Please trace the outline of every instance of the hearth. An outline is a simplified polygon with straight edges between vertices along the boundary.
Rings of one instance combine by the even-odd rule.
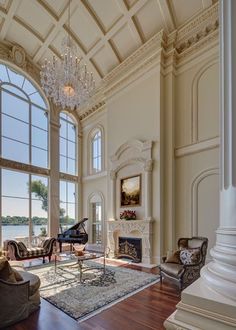
[[[142,240],[141,238],[127,237],[119,237],[118,240],[118,249],[117,258],[125,257],[133,260],[133,262],[138,263],[142,261]]]

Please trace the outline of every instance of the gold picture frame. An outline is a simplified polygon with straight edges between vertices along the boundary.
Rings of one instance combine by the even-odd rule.
[[[120,182],[120,203],[121,207],[131,207],[140,206],[141,204],[141,174],[137,174],[139,175],[129,176],[131,177],[122,178]]]

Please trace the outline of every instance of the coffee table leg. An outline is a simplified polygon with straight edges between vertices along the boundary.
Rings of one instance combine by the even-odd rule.
[[[81,260],[78,260],[79,272],[79,278],[80,284],[82,281],[82,268],[83,264]]]

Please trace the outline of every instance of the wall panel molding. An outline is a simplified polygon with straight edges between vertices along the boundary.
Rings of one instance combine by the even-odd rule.
[[[214,138],[203,141],[196,143],[195,143],[181,147],[175,148],[175,158],[187,156],[193,154],[199,153],[204,151],[212,149],[217,148],[220,146],[220,138],[218,137],[214,137]]]
[[[192,82],[191,95],[191,137],[192,143],[196,143],[199,139],[199,129],[198,114],[199,110],[198,105],[198,96],[199,82],[204,73],[213,66],[217,64],[219,62],[216,60],[212,61],[212,60],[207,63],[198,71],[194,77]]]
[[[191,185],[191,235],[194,236],[198,236],[198,191],[200,183],[208,177],[214,175],[219,175],[219,169],[217,168],[208,168],[199,173],[194,179]]]

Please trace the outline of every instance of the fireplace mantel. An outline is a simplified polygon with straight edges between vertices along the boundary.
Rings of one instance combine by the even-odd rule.
[[[152,226],[153,220],[149,219],[149,220],[107,220],[108,234],[108,245],[110,249],[111,256],[115,256],[118,250],[118,237],[121,236],[137,237],[142,239],[142,262],[149,264],[152,262],[152,257],[151,253],[152,249]]]

